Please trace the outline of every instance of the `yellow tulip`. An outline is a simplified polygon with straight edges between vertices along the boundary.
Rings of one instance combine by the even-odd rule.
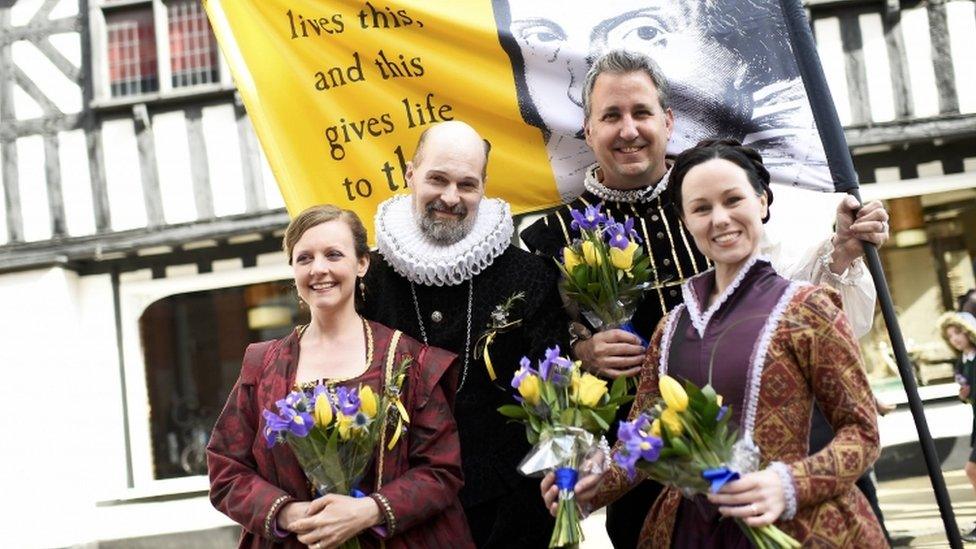
[[[518,391],[529,405],[534,406],[538,405],[540,399],[541,381],[537,375],[533,374],[529,374],[524,377],[518,387]]]
[[[721,407],[723,402],[723,397],[721,394],[717,394],[719,395],[716,395],[716,402],[719,407]]]
[[[636,243],[632,242],[624,250],[614,247],[610,247],[610,258],[613,265],[618,269],[628,271],[632,268],[634,255],[638,247]]]
[[[378,405],[378,398],[369,386],[367,385],[361,387],[359,394],[361,405],[361,410],[367,417],[372,418],[376,416]]]
[[[570,390],[570,397],[573,402],[577,402],[580,389],[581,376],[579,372],[578,366],[574,370],[571,377]]]
[[[681,435],[683,431],[683,427],[677,412],[673,409],[667,408],[662,413],[659,419],[665,428],[671,436],[677,436]]]
[[[661,438],[661,423],[659,419],[655,419],[652,423],[650,428],[651,434],[657,437]]]
[[[600,266],[602,263],[602,257],[592,241],[587,240],[583,242],[581,246],[585,262],[592,267]]]
[[[353,425],[353,417],[338,413],[336,417],[337,424],[339,435],[342,440],[347,440],[351,438]]]
[[[565,247],[563,251],[563,259],[564,265],[566,269],[571,274],[575,268],[582,263],[582,259],[569,247]]]
[[[578,398],[581,405],[588,407],[596,407],[607,392],[607,381],[601,379],[591,374],[587,373],[581,377],[579,385]]]
[[[672,409],[676,412],[682,412],[686,410],[688,406],[688,395],[678,381],[672,377],[665,375],[660,378],[659,385],[659,389],[662,397],[667,405],[668,409]]]
[[[328,426],[332,421],[334,417],[333,411],[328,398],[326,394],[321,394],[316,397],[314,409],[314,419],[317,426],[324,428]]]

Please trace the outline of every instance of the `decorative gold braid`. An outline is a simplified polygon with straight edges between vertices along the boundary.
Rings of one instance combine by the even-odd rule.
[[[279,539],[274,533],[272,526],[272,522],[275,518],[278,510],[285,503],[293,499],[290,495],[281,495],[273,501],[264,520],[264,531],[266,538],[274,540],[275,539]]]
[[[657,268],[652,245],[647,227],[646,221],[643,216],[638,215],[632,204],[630,205],[632,213],[634,213],[635,219],[639,220],[641,228],[643,232],[645,249],[647,253],[652,271],[654,275],[655,282],[653,287],[657,292],[662,314],[666,314],[668,310],[664,300],[662,286]]]
[[[388,413],[384,410],[383,423],[380,429],[380,437],[378,449],[376,488],[371,498],[379,504],[386,519],[388,535],[392,536],[396,529],[396,517],[387,498],[377,492],[382,488],[383,482],[384,458],[386,451],[386,441],[387,421]],[[384,387],[389,383],[392,373],[395,356],[395,351],[402,333],[396,329],[391,339],[387,353],[384,371]],[[385,540],[380,539],[381,549],[385,548]]]
[[[678,272],[678,277],[681,281],[685,279],[681,265],[677,255],[677,251],[674,238],[668,221],[666,216],[661,211],[662,216],[661,219],[664,225],[669,242],[673,259]],[[685,245],[687,250],[687,242],[686,240]],[[658,203],[660,204],[660,199],[658,199]]]

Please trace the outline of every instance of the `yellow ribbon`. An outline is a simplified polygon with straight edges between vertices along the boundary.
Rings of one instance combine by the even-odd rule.
[[[393,436],[387,446],[388,450],[392,450],[400,437],[403,430],[403,423],[409,423],[409,416],[404,406],[400,400],[397,397],[394,402],[399,414],[398,423]]]
[[[497,332],[492,330],[487,336],[485,343],[483,352],[483,356],[486,367],[490,380],[493,381],[497,378],[490,357],[489,352],[489,348],[491,344],[493,339]]]

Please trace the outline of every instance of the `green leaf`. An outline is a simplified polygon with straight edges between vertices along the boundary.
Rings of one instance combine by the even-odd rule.
[[[622,377],[618,377],[612,382],[609,393],[611,400],[613,400],[625,394],[627,390],[627,378],[620,376]]]
[[[523,406],[514,404],[508,404],[498,407],[498,412],[504,416],[512,419],[523,420],[527,419],[529,414],[524,408]]]
[[[605,431],[609,430],[610,426],[608,421],[607,421],[598,413],[594,410],[588,410],[589,414],[598,425]]]

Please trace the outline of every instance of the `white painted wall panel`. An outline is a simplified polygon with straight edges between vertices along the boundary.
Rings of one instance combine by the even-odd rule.
[[[265,155],[262,148],[260,151],[262,171],[262,180],[264,188],[266,203],[268,209],[274,209],[283,208],[285,204],[276,180]]]
[[[214,213],[216,217],[244,213],[246,209],[246,203],[239,142],[233,105],[228,104],[204,108],[202,114],[202,127],[208,158],[208,165],[210,184],[213,195]]]
[[[14,83],[13,90],[13,94],[14,114],[16,119],[21,120],[29,120],[43,117],[44,113],[42,109],[36,101],[32,98],[19,86]]]
[[[22,26],[26,25],[42,5],[45,0],[16,0],[10,10],[10,21],[13,26]]]
[[[876,122],[889,121],[895,119],[895,112],[890,70],[890,65],[887,52],[881,15],[876,13],[861,14],[858,19],[861,32],[872,121]]]
[[[185,118],[182,111],[173,111],[154,116],[152,122],[158,173],[164,216],[167,223],[178,223],[196,220],[198,216],[195,203],[190,166],[190,161]]]
[[[902,9],[901,21],[905,47],[905,53],[908,65],[913,99],[913,117],[924,117],[937,115],[939,111],[937,91],[932,56],[928,18],[925,6],[921,4],[918,8]]]
[[[844,61],[845,57],[841,41],[839,19],[831,17],[817,19],[814,23],[818,51],[831,94],[840,120],[843,125],[851,124],[851,108]]]
[[[39,50],[32,44],[26,41],[17,41],[12,46],[12,52],[13,60],[53,103],[64,113],[76,113],[81,110],[82,100],[81,87],[71,80],[62,72]]]
[[[6,183],[4,182],[2,170],[0,170],[0,244],[5,244],[8,240],[8,226],[6,216],[6,208],[2,205],[6,203],[5,188]],[[3,154],[1,149],[0,152],[0,166],[3,166]]]
[[[48,39],[52,46],[56,49],[77,67],[81,66],[81,49],[80,34],[76,33],[63,33],[59,34],[50,35]]]
[[[67,132],[60,132],[58,136],[60,166],[67,232],[71,236],[76,236],[93,234],[96,230],[93,202],[91,188],[86,139],[84,132],[80,129]]]
[[[78,14],[78,0],[61,0],[51,12],[50,17],[53,20],[73,16]]]
[[[16,144],[18,159],[18,178],[24,234],[24,240],[29,241],[45,240],[51,237],[51,219],[46,185],[44,145],[42,136],[37,135],[17,139]]]
[[[952,53],[957,96],[961,113],[976,113],[976,61],[974,61],[973,49],[976,44],[976,3],[970,0],[960,1],[959,0],[946,3],[950,48]]]
[[[917,164],[918,177],[920,178],[945,175],[944,174],[943,166],[940,160],[933,161]]]
[[[106,183],[113,230],[122,230],[145,227],[147,220],[141,182],[139,159],[132,119],[107,120],[102,127],[102,136],[105,164]]]

